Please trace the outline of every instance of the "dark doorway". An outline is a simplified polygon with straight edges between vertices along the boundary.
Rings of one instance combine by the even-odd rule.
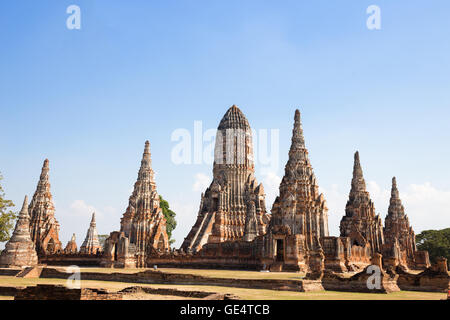
[[[117,251],[118,247],[117,242],[114,246],[114,259],[113,257],[114,261],[117,261]]]
[[[284,241],[280,239],[279,240],[275,240],[277,241],[276,244],[276,261],[284,261]]]
[[[212,210],[213,212],[218,210],[218,198],[213,198],[213,210]]]

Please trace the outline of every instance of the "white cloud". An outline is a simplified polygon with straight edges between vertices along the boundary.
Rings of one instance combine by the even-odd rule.
[[[180,201],[170,202],[170,207],[176,214],[177,226],[173,232],[172,237],[176,240],[174,246],[175,247],[180,247],[184,239],[188,234],[195,222],[197,217],[198,209],[195,205],[186,202]],[[200,202],[200,194],[196,202],[199,204]]]
[[[406,214],[409,216],[413,228],[417,233],[424,230],[431,229],[442,229],[450,227],[450,191],[439,190],[431,185],[431,183],[427,182],[421,185],[413,184],[408,187],[405,192],[400,192],[400,196],[405,207]]]
[[[197,173],[195,176],[195,180],[193,186],[193,191],[202,192],[206,191],[205,190],[209,185],[211,181],[211,178],[208,176],[202,173]]]
[[[263,173],[262,184],[263,184],[266,195],[266,203],[267,209],[270,213],[270,211],[275,200],[279,193],[279,187],[281,182],[281,178],[275,173],[270,171],[267,171]]]
[[[319,187],[319,192],[323,193],[327,203],[329,209],[328,214],[329,216],[328,221],[330,236],[339,236],[340,233],[339,230],[340,221],[345,213],[345,207],[348,197],[345,191],[341,190],[337,184],[333,184],[330,189]]]
[[[83,200],[76,200],[70,205],[71,213],[71,214],[79,216],[89,216],[94,212],[98,213],[97,212],[96,208],[93,206],[88,204]]]

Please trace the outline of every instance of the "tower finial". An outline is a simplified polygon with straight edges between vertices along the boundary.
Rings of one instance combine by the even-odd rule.
[[[397,186],[396,177],[394,177],[393,176],[392,181],[391,198],[393,199],[397,199],[401,198],[399,196],[399,192]]]
[[[366,190],[366,186],[360,161],[359,151],[356,151],[354,157],[354,163],[353,174],[351,192],[367,191]]]
[[[28,197],[26,194],[23,202],[23,205],[19,214],[19,216],[24,216],[28,217]]]
[[[95,212],[92,213],[91,224],[94,223],[95,224],[96,223],[95,216],[96,215]]]
[[[301,115],[300,111],[296,108],[294,119],[294,124],[292,140],[292,144],[291,149],[294,148],[298,149],[299,148],[305,148],[305,143],[303,134],[303,130],[301,120]]]

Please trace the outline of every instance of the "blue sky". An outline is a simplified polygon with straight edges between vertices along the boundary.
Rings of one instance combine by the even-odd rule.
[[[176,143],[170,140],[174,131],[183,127],[193,133],[194,121],[201,121],[204,129],[216,128],[226,109],[235,103],[242,109],[254,129],[279,129],[279,166],[268,173],[257,166],[257,178],[264,183],[268,198],[274,199],[287,157],[295,108],[301,109],[306,141],[314,169],[330,207],[330,230],[336,236],[350,186],[354,150],[359,150],[366,179],[378,212],[384,217],[387,209],[391,177],[396,175],[404,204],[416,231],[450,227],[449,120],[450,116],[450,3],[446,1],[307,1],[59,1],[3,1],[0,5],[0,116],[2,127],[0,168],[7,197],[19,205],[25,194],[33,195],[44,158],[50,159],[50,176],[57,217],[61,225],[60,239],[65,243],[75,231],[80,246],[88,227],[91,211],[96,209],[99,234],[105,234],[117,229],[136,178],[145,140],[150,140],[158,190],[176,211],[179,224],[175,234],[179,246],[195,220],[202,190],[212,175],[210,164],[175,165],[171,160],[171,152]],[[66,9],[71,3],[81,7],[81,30],[68,30]],[[368,30],[366,8],[374,3],[381,8],[381,30]]]

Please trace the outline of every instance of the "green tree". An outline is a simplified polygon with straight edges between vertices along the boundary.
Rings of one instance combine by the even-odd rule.
[[[103,249],[105,249],[105,243],[106,239],[110,236],[108,235],[98,235],[98,238],[99,242]]]
[[[160,206],[166,219],[166,229],[169,239],[169,243],[172,244],[176,241],[170,237],[172,237],[172,231],[176,228],[177,224],[177,223],[175,219],[176,213],[171,210],[167,201],[163,199],[163,198],[160,194]]]
[[[416,237],[417,246],[418,250],[424,250],[429,252],[430,260],[432,263],[436,262],[436,258],[441,256],[447,258],[450,262],[450,228],[439,230],[428,230],[424,231],[418,235]]]
[[[0,242],[4,242],[9,240],[11,235],[11,230],[13,229],[16,216],[15,212],[13,212],[10,208],[14,207],[14,203],[10,200],[5,199],[5,193],[0,183]],[[0,181],[4,178],[0,173]]]

